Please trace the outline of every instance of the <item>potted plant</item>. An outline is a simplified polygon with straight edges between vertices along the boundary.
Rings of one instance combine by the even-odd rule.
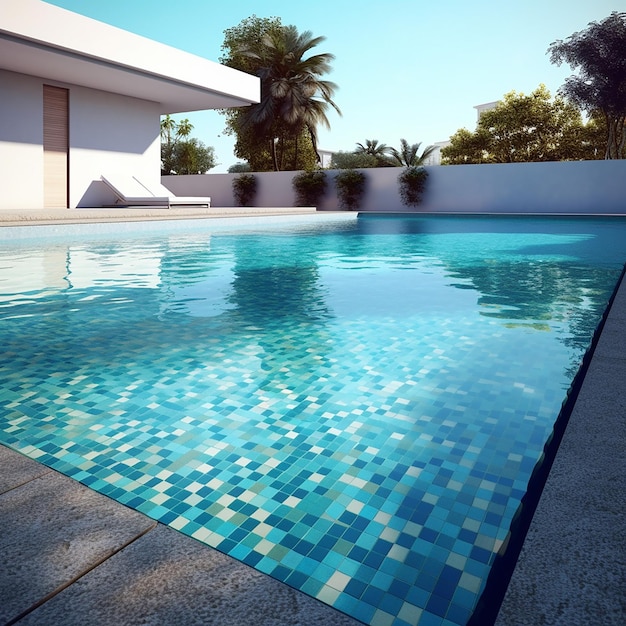
[[[419,150],[421,142],[409,145],[406,139],[400,139],[401,149],[390,148],[392,159],[399,165],[407,167],[398,177],[401,199],[402,203],[408,206],[415,206],[419,204],[423,192],[425,188],[426,181],[428,174],[424,166],[430,156],[437,148],[433,145],[427,146],[420,155]]]
[[[321,170],[318,169],[314,170],[304,170],[293,177],[292,184],[296,194],[296,206],[317,206],[325,191],[327,183],[326,178],[326,173]]]
[[[416,206],[420,203],[422,194],[425,188],[426,180],[428,176],[426,169],[422,166],[410,166],[403,170],[398,177],[400,192],[402,203],[408,206]]]
[[[257,190],[257,179],[253,174],[243,173],[232,179],[232,186],[234,195],[236,202],[239,206],[249,206],[255,195]]]
[[[365,190],[366,177],[364,173],[355,169],[345,169],[338,173],[335,180],[340,207],[349,210],[354,210],[359,206]]]

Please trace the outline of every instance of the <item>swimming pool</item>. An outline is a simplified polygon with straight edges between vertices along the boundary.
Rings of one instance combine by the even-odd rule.
[[[112,227],[78,228],[39,239],[5,238],[0,255],[0,337],[3,346],[0,441],[116,499],[209,544],[365,622],[373,624],[464,624],[473,610],[573,378],[626,259],[625,223],[621,219],[477,217],[356,218],[351,215],[254,221],[242,220],[131,227],[116,235]]]

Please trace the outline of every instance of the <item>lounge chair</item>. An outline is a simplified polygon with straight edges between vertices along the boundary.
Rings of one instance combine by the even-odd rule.
[[[134,206],[170,208],[174,206],[197,206],[210,207],[210,197],[188,197],[176,196],[164,186],[160,184],[149,186],[141,182],[135,176],[115,176],[114,178],[101,176],[101,180],[109,187],[116,197],[116,205],[130,207]]]

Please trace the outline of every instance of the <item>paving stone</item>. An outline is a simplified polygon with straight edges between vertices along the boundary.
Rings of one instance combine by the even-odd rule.
[[[153,526],[155,522],[55,472],[48,472],[37,478],[0,496],[0,589],[0,623],[6,623],[94,567]]]
[[[596,353],[601,355],[601,358],[623,359],[626,354],[626,334],[623,329],[626,324],[626,318],[620,320],[611,316],[608,320],[604,327],[596,349]]]
[[[0,446],[0,494],[20,486],[50,471],[47,467],[31,459],[4,446]]]

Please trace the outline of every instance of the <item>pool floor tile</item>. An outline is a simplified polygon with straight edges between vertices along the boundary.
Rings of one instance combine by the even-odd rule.
[[[141,239],[74,243],[62,251],[70,267],[89,264],[95,275],[69,288],[47,285],[26,294],[2,292],[3,278],[24,251],[1,251],[0,302],[6,315],[0,335],[7,357],[0,365],[1,442],[145,514],[226,553],[365,622],[379,626],[464,624],[476,605],[493,561],[501,548],[577,366],[619,273],[618,265],[602,268],[547,253],[540,267],[546,282],[558,274],[566,287],[555,287],[545,303],[535,302],[542,323],[514,311],[524,309],[528,296],[510,276],[535,276],[535,253],[521,252],[539,241],[510,233],[491,245],[479,234],[477,240],[491,252],[477,255],[454,234],[419,238],[420,245],[439,246],[437,256],[414,253],[415,238],[400,237],[397,250],[387,237],[348,235],[338,249],[333,238],[294,234],[298,262],[279,246],[289,238],[271,233],[242,236],[196,233],[173,251],[168,239],[148,241],[145,267],[157,267],[154,286],[140,289],[141,277],[114,271],[117,256],[142,247]],[[595,287],[576,301],[568,293],[577,279],[587,285],[593,273]],[[546,246],[573,246],[570,236],[556,233],[541,239]],[[509,284],[505,310],[488,285]],[[370,269],[363,277],[353,266],[354,258],[369,259]]]

